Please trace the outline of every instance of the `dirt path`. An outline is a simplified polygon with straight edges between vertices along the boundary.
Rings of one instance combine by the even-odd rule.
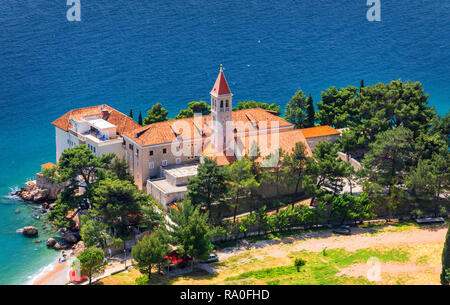
[[[254,243],[248,243],[232,249],[223,249],[226,251],[219,251],[218,254],[221,260],[225,260],[244,251],[254,248],[264,248],[264,252],[267,252],[271,256],[276,257],[285,256],[286,250],[293,251],[299,251],[304,250],[314,252],[321,252],[324,248],[331,249],[342,248],[348,251],[355,251],[359,249],[377,247],[377,246],[394,247],[403,245],[407,246],[410,245],[414,246],[418,244],[444,242],[447,229],[446,224],[439,227],[412,228],[401,232],[390,232],[385,230],[395,229],[395,227],[386,226],[382,228],[385,231],[372,235],[369,229],[354,229],[353,234],[349,236],[337,235],[328,231],[304,233],[284,238],[280,240],[267,240]]]

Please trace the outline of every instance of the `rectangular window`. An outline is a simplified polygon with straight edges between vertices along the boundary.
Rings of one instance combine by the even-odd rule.
[[[152,149],[149,153],[150,156],[153,156],[153,151]]]
[[[163,160],[162,162],[162,166],[167,166],[167,160]]]
[[[180,164],[181,163],[181,159],[180,158],[176,158],[176,164]]]
[[[139,159],[137,159],[137,167],[139,167]]]
[[[149,169],[153,169],[154,167],[154,162],[149,162]]]
[[[129,144],[129,149],[132,150],[133,150],[133,145],[131,144]]]
[[[137,156],[139,156],[139,149],[136,149],[135,154]]]
[[[167,150],[166,148],[163,148],[163,154],[166,154]]]

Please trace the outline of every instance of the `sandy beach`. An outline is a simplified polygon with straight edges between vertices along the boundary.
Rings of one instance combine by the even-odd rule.
[[[73,261],[74,256],[68,256],[68,258],[66,261],[62,262],[57,261],[52,264],[52,266],[48,272],[46,272],[32,281],[32,282],[26,284],[39,285],[64,285],[69,282],[69,272],[71,268]]]

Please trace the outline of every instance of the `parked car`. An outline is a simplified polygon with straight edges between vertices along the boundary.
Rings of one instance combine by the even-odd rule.
[[[349,226],[343,225],[333,230],[333,233],[337,234],[346,235],[351,235],[351,230]]]
[[[209,263],[218,262],[219,260],[218,255],[214,253],[212,253],[208,256],[210,257],[206,260],[202,262],[204,263]]]

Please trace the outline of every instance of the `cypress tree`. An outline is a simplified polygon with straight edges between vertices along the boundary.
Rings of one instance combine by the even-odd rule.
[[[314,127],[315,121],[315,112],[313,99],[311,93],[310,93],[308,98],[307,101],[307,118],[306,127]]]
[[[362,90],[363,87],[364,89],[364,79],[361,79],[360,82],[360,93]]]
[[[131,107],[130,110],[129,117],[132,118],[133,118],[133,112]]]
[[[138,123],[138,124],[142,126],[143,123],[142,114],[143,113],[139,112]]]
[[[444,246],[442,256],[442,264],[441,283],[443,285],[448,285],[450,284],[449,279],[450,281],[450,224],[448,229]]]

